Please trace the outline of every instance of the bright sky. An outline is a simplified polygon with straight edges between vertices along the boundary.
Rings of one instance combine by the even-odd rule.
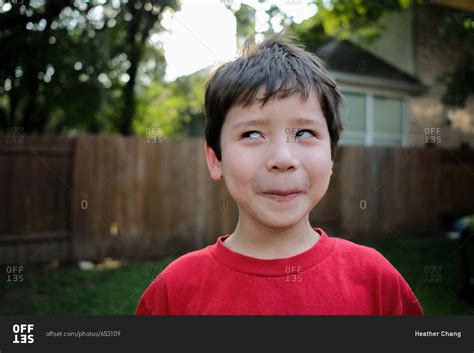
[[[181,11],[174,14],[170,13],[165,14],[162,24],[170,32],[152,36],[152,41],[162,40],[167,62],[166,80],[173,80],[177,77],[190,74],[215,63],[232,59],[237,55],[236,34],[236,21],[231,11],[226,9],[223,1],[231,1],[232,7],[239,8],[240,0],[181,0]],[[293,17],[294,21],[298,23],[316,14],[316,5],[307,4],[309,0],[284,0],[268,1],[262,4],[255,0],[245,0],[241,2],[257,7],[256,20],[257,32],[266,30],[264,25],[268,16],[263,12],[273,4],[278,5],[282,11]],[[282,29],[274,26],[274,30],[278,32]]]

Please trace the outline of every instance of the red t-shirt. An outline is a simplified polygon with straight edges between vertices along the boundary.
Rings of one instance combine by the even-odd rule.
[[[337,237],[329,237],[321,228],[314,228],[321,236],[314,246],[304,252],[288,258],[272,259],[260,259],[247,256],[235,252],[226,247],[222,242],[230,235],[220,236],[214,244],[182,256],[171,263],[149,286],[142,295],[136,310],[136,315],[423,315],[423,311],[414,293],[399,272],[375,249],[357,244]]]

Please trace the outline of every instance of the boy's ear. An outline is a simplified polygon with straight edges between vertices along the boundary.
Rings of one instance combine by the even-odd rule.
[[[221,163],[217,158],[215,153],[213,149],[207,145],[207,141],[204,146],[205,151],[205,155],[208,168],[211,178],[216,181],[221,179],[223,174],[222,172]]]

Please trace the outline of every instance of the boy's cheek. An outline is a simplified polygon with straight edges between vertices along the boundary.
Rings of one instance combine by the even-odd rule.
[[[310,174],[314,174],[320,176],[325,175],[329,175],[332,173],[333,163],[331,160],[330,156],[322,154],[315,154],[317,155],[307,156],[307,158],[303,159],[303,165],[307,170]]]
[[[228,155],[225,163],[225,167],[228,173],[236,176],[246,181],[250,181],[257,172],[258,168],[261,163],[258,158],[254,155],[242,152],[230,155]]]

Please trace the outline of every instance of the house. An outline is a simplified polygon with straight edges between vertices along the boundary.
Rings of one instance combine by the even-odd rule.
[[[343,41],[331,40],[325,43],[316,50],[316,54],[325,60],[331,72],[341,88],[346,103],[342,112],[346,127],[340,143],[370,146],[436,146],[442,148],[453,148],[474,146],[474,98],[469,98],[464,108],[456,108],[444,106],[441,100],[445,87],[439,80],[443,75],[451,73],[462,61],[468,53],[474,53],[474,49],[469,42],[456,40],[440,40],[438,30],[447,16],[454,16],[458,5],[465,11],[474,11],[472,3],[460,1],[447,1],[448,6],[442,6],[436,3],[415,6],[405,11],[388,14],[385,21],[386,29],[375,43],[369,45],[356,39]]]
[[[400,146],[409,144],[409,118],[408,105],[412,96],[421,94],[428,89],[414,76],[404,72],[382,59],[354,44],[349,41],[330,40],[317,49],[316,54],[327,63],[343,94],[345,102],[342,112],[345,124],[345,131],[341,140],[341,144],[370,145],[391,145]]]

